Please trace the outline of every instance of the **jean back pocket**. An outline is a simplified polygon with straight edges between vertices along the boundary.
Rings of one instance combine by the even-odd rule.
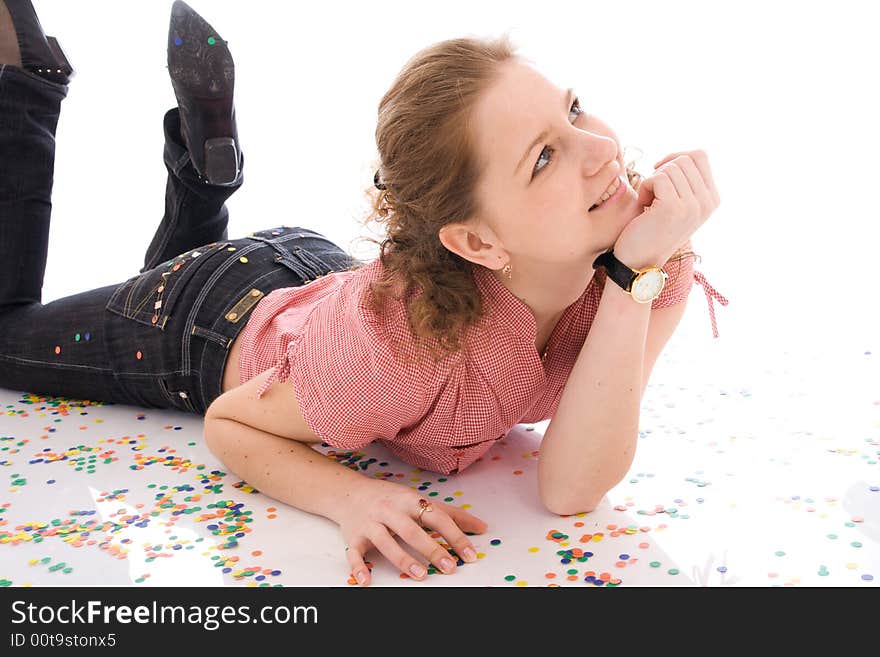
[[[106,304],[106,310],[162,331],[187,283],[199,269],[209,262],[225,254],[230,243],[225,241],[212,243],[183,253],[168,261],[130,278],[118,287]]]

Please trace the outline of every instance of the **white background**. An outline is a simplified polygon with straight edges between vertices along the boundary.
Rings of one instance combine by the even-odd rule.
[[[445,2],[281,3],[264,1],[198,0],[191,3],[230,44],[236,63],[236,105],[246,165],[246,183],[230,201],[230,238],[282,224],[315,228],[360,257],[374,254],[369,243],[356,242],[376,161],[374,133],[378,102],[408,58],[434,41],[464,35],[496,35],[508,30],[522,53],[560,87],[574,86],[586,110],[608,121],[622,141],[642,148],[641,173],[669,152],[702,147],[709,155],[723,204],[693,238],[708,280],[732,301],[728,308],[717,310],[722,337],[733,329],[811,344],[851,334],[876,336],[878,220],[874,183],[880,111],[876,95],[878,10],[869,2],[482,2],[450,0]],[[122,280],[136,273],[163,210],[162,115],[175,101],[166,68],[166,38],[171,2],[36,0],[46,34],[57,36],[78,71],[64,105],[58,132],[53,222],[43,301]],[[707,323],[705,301],[693,299],[688,313]]]

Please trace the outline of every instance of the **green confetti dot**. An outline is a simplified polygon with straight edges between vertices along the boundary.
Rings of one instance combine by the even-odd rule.
[[[75,336],[75,341],[80,341],[81,337],[82,336],[78,333],[76,333]]]
[[[207,39],[207,43],[210,45],[215,45],[216,41],[214,37],[210,37]]]
[[[785,552],[780,550],[775,552],[775,555],[779,557],[785,556]]]
[[[678,569],[673,568],[668,570],[668,574],[672,575],[676,575],[680,573],[679,569]]]
[[[572,575],[576,575],[578,574],[578,570],[576,569],[569,569],[568,571],[567,569],[567,574]]]
[[[855,541],[851,543],[852,548],[853,547],[858,548],[862,547],[863,544],[861,542]]]
[[[835,534],[829,534],[826,536],[830,539],[836,539],[839,537]]]
[[[71,567],[67,567],[62,570],[62,571],[64,574],[68,574],[72,572],[73,570],[73,568]]]
[[[516,576],[514,575],[508,575],[503,578],[507,581],[512,581],[516,579]]]
[[[654,568],[657,568],[661,566],[661,562],[656,561],[652,561],[649,565]]]

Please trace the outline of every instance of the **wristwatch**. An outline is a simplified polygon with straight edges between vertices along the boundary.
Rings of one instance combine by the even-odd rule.
[[[617,259],[612,248],[598,256],[592,265],[594,269],[601,267],[606,271],[607,276],[625,291],[631,295],[634,300],[640,303],[650,303],[659,296],[664,288],[668,275],[661,268],[653,266],[642,269],[634,270]]]

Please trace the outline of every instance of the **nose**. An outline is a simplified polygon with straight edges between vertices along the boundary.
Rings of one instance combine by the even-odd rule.
[[[606,166],[612,161],[619,161],[620,155],[620,147],[614,138],[597,133],[582,130],[578,136],[579,142],[579,150],[581,154],[584,177],[593,177],[601,173]]]

